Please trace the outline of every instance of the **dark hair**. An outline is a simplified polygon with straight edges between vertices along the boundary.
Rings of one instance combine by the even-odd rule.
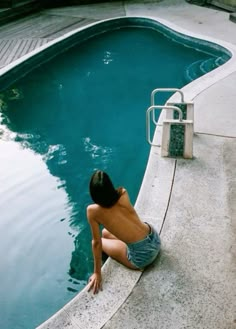
[[[97,170],[92,176],[90,182],[89,189],[90,187],[90,194],[93,201],[97,204],[103,207],[108,208],[112,207],[119,199],[121,195],[120,190],[121,190],[120,188],[116,189],[115,189],[112,182],[107,173],[104,172],[100,170]]]

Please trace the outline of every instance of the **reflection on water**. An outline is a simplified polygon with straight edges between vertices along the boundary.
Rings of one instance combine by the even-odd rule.
[[[103,166],[108,163],[111,158],[111,157],[113,150],[111,147],[104,146],[106,147],[96,145],[91,142],[91,138],[87,137],[83,139],[84,143],[84,148],[85,152],[89,153],[92,159],[99,158],[99,162],[103,163]]]
[[[68,224],[72,208],[64,189],[57,188],[61,183],[59,179],[50,174],[42,158],[28,149],[22,149],[21,145],[12,141],[1,141],[0,146],[0,162],[1,168],[0,191],[0,207],[1,211],[0,230],[1,234],[0,247],[0,314],[0,328],[16,328],[15,321],[19,319],[21,326],[33,328],[32,321],[41,322],[41,311],[47,316],[51,315],[52,310],[56,311],[62,302],[66,302],[71,299],[71,293],[66,295],[61,292],[74,286],[68,274],[68,260],[71,256],[71,251],[73,247],[73,240],[66,232],[73,230]],[[86,282],[77,280],[77,286],[83,287]],[[79,233],[79,226],[72,231],[75,236]],[[62,217],[66,219],[61,221]],[[52,296],[54,296],[52,304]]]
[[[106,66],[107,65],[113,62],[114,60],[114,55],[109,51],[105,51],[104,54],[103,58],[103,62]]]
[[[81,233],[83,234],[78,235],[74,241],[75,247],[75,249],[72,254],[72,258],[70,263],[70,267],[69,274],[74,278],[78,280],[84,280],[84,278],[86,278],[93,268],[93,260],[90,242],[89,245],[87,239],[86,234]]]

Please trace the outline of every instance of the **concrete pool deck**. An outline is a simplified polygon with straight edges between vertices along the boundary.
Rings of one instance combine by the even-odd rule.
[[[187,101],[191,99],[195,102],[195,111],[194,160],[160,158],[160,147],[152,147],[147,171],[136,204],[136,208],[143,219],[153,224],[161,233],[162,251],[156,262],[142,274],[129,270],[109,259],[103,268],[104,282],[104,290],[96,296],[83,291],[54,316],[38,328],[90,328],[123,329],[146,328],[236,329],[236,323],[236,96],[236,60],[233,59],[220,68],[184,87]],[[197,6],[178,0],[165,0],[163,1],[129,1],[83,6],[77,6],[46,10],[40,15],[33,15],[24,19],[25,29],[19,30],[20,21],[5,25],[0,32],[0,42],[8,40],[16,40],[18,47],[21,40],[35,40],[35,47],[45,43],[75,27],[82,26],[86,23],[117,16],[149,16],[188,32],[217,40],[221,43],[227,45],[236,53],[236,25],[229,20],[229,13],[213,9]],[[15,55],[9,59],[5,56],[0,65],[3,67],[21,55],[15,46]],[[41,25],[41,35],[35,26],[36,19]],[[161,120],[156,135],[157,140],[162,128]]]

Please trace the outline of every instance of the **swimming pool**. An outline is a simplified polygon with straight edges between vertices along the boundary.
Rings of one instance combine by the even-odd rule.
[[[33,58],[0,79],[5,88],[1,93],[1,163],[4,174],[1,187],[1,208],[5,218],[1,223],[1,268],[6,268],[5,272],[1,270],[0,285],[1,306],[0,327],[5,328],[16,328],[16,324],[23,328],[32,328],[43,321],[71,299],[85,284],[88,275],[92,270],[92,260],[90,248],[90,235],[85,216],[85,207],[90,201],[87,187],[90,174],[96,168],[102,168],[109,172],[117,185],[125,185],[130,192],[132,201],[135,202],[145,169],[149,150],[145,140],[145,111],[149,105],[150,91],[157,87],[181,87],[188,82],[188,77],[192,75],[193,63],[205,63],[219,59],[226,60],[228,55],[220,49],[209,50],[207,46],[198,42],[198,47],[203,49],[198,52],[190,47],[190,41],[186,40],[187,47],[171,40],[169,32],[168,39],[154,29],[158,27],[151,21],[138,20],[134,18],[110,21],[83,31],[72,39],[45,52],[38,58]],[[60,53],[51,61],[44,61],[56,51]],[[163,65],[163,59],[167,60],[168,68]],[[70,43],[74,44],[73,48],[67,49]],[[34,70],[24,74],[34,65]],[[162,26],[158,26],[162,32],[166,32]],[[94,36],[85,41],[90,35]]]

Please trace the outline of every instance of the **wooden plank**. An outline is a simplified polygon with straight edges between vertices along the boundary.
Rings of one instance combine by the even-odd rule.
[[[1,29],[0,34],[0,39],[19,38],[34,38],[32,37],[41,38],[46,37],[55,34],[59,31],[63,31],[63,29],[70,27],[73,29],[73,26],[80,22],[84,20],[83,18],[58,16],[53,17],[46,15],[39,15],[30,19],[21,21],[17,21],[12,24],[8,24]],[[34,27],[32,30],[32,25]]]
[[[22,40],[22,42],[23,46],[20,55],[19,53],[20,57],[19,55],[18,58],[23,56],[28,53],[29,53],[29,47],[31,40],[29,39],[24,39],[26,40]]]
[[[11,55],[12,51],[14,47],[14,40],[8,40],[8,46],[5,52],[1,54],[4,56],[1,57],[1,61],[5,63],[6,63],[8,59]]]
[[[7,65],[5,64],[7,63],[9,58],[11,58],[11,54],[14,47],[14,43],[15,44],[13,40],[7,40],[6,46],[1,53],[0,60],[1,66]]]
[[[11,40],[1,40],[0,47],[0,60],[4,58],[6,53],[11,46],[12,42]]]
[[[43,39],[39,38],[37,39],[33,39],[29,38],[31,39],[0,40],[0,45],[1,49],[0,54],[0,67],[6,66],[7,65],[19,58],[27,54],[50,41],[50,39]]]
[[[19,41],[18,47],[17,45],[14,49],[15,49],[14,57],[13,55],[12,59],[13,61],[22,56],[21,54],[22,52],[23,47],[24,49],[25,40],[16,40]]]
[[[96,21],[94,18],[87,18],[64,15],[58,15],[43,13],[39,13],[21,19],[11,23],[1,26],[0,31],[0,67],[7,65],[19,58],[45,44],[51,40],[61,36],[66,33],[75,29]]]
[[[4,65],[8,65],[12,60],[12,56],[15,45],[15,41],[14,40],[10,40],[13,42],[11,42],[11,46],[9,47],[7,52],[3,58],[1,59],[1,63],[4,63]]]

